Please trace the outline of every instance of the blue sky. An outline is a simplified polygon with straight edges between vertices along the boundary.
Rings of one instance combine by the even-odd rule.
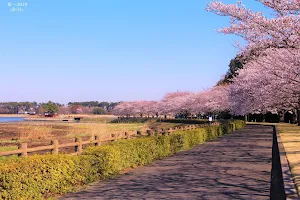
[[[71,101],[87,101],[91,100],[106,101],[159,100],[166,92],[183,91],[198,91],[213,86],[227,70],[230,59],[234,58],[238,51],[234,46],[235,37],[217,33],[215,29],[228,25],[228,18],[219,16],[205,11],[207,0],[190,0],[186,1],[178,0],[88,0],[25,0],[21,1],[9,0],[0,0],[0,68],[1,72],[0,87],[1,91],[0,101],[33,101],[44,102],[50,100],[57,102],[64,103]],[[8,3],[27,2],[23,12],[11,12]],[[250,8],[261,10],[261,6],[255,0],[247,2]],[[224,1],[226,3],[235,3],[236,1]]]

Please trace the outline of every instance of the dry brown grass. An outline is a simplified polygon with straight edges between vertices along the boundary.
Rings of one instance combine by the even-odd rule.
[[[69,115],[59,115],[58,117],[62,118],[67,117],[73,118],[75,117],[90,118],[116,118],[119,116],[113,115],[101,115],[85,114],[71,114]]]
[[[112,133],[117,135],[124,132],[133,133],[138,130],[145,131],[149,128],[144,124],[111,124],[89,123],[73,123],[51,122],[19,122],[15,123],[0,124],[0,151],[4,151],[8,149],[13,149],[17,148],[19,142],[24,142],[28,143],[28,147],[33,147],[38,146],[49,145],[51,140],[58,139],[60,143],[68,143],[74,141],[74,137],[82,137],[84,141],[89,139],[89,137],[97,135],[101,138],[110,138]],[[67,152],[73,149],[67,149],[63,152]]]
[[[271,125],[275,125],[277,128],[282,142],[287,156],[287,159],[289,163],[293,177],[294,177],[296,186],[298,191],[298,195],[300,196],[300,126],[294,125],[296,124],[278,123],[248,123],[251,124],[258,124]]]
[[[112,118],[107,118],[107,120],[103,118],[85,118],[88,120],[81,120],[81,123],[68,122],[56,121],[30,121],[10,123],[0,123],[0,146],[3,149],[12,148],[16,148],[19,143],[24,142],[28,143],[28,147],[33,147],[38,146],[49,145],[51,140],[58,139],[60,143],[68,143],[74,141],[74,138],[81,137],[85,140],[92,136],[98,136],[103,139],[110,138],[112,134],[118,135],[122,133],[127,132],[130,134],[134,133],[137,131],[141,131],[145,133],[147,129],[151,128],[158,129],[165,128],[169,128],[183,124],[163,123],[154,122],[150,123],[126,123],[122,124],[116,123],[107,123]]]
[[[37,119],[35,118],[49,120],[54,120],[54,121],[59,119],[59,120],[63,119],[67,119],[76,117],[89,118],[117,118],[117,116],[113,115],[102,115],[84,114],[62,114],[57,116],[53,118],[46,118],[42,115],[37,115],[19,114],[0,114],[0,117],[23,117],[31,119]]]
[[[125,132],[131,132],[139,130],[146,129],[145,124],[113,124],[105,123],[107,124],[93,123],[75,123],[37,122],[23,122],[19,123],[14,123],[0,124],[0,142],[2,138],[6,140],[15,138],[24,140],[31,139],[43,139],[55,137],[74,137],[78,135],[78,134],[83,135],[96,135],[104,137],[108,135],[113,134]]]
[[[300,127],[296,125],[288,124],[281,124],[277,125],[284,148],[286,152],[288,161],[294,178],[295,178],[295,183],[298,189],[298,194],[300,197]]]

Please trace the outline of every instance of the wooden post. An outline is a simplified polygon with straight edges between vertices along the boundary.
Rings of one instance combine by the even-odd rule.
[[[150,136],[151,136],[152,132],[151,134],[151,130],[146,130],[147,135]]]
[[[58,154],[58,150],[59,152],[58,147],[58,140],[52,140],[51,143],[54,147],[53,148],[51,151],[52,154]]]
[[[99,136],[95,136],[95,142],[96,140],[95,145],[96,146],[101,146],[101,141]]]
[[[113,141],[116,141],[117,140],[117,136],[115,134],[111,134],[111,136],[113,139]]]
[[[27,143],[22,143],[18,145],[18,149],[19,149],[23,151],[19,154],[18,155],[18,156],[27,157],[28,156],[27,153]]]
[[[93,133],[90,138],[90,142],[94,141],[96,138],[96,137]]]
[[[129,139],[130,138],[130,134],[128,132],[124,132],[126,133],[126,138]]]
[[[161,130],[161,134],[164,135],[165,135],[165,129],[163,127]]]
[[[78,142],[78,145],[75,146],[75,152],[79,152],[77,153],[81,154],[83,149],[82,144],[82,139],[80,136],[79,138],[75,138],[75,142]]]

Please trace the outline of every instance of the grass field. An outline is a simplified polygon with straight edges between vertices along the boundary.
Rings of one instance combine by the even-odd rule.
[[[3,151],[9,151],[16,150],[19,148],[16,146],[0,146],[0,152]],[[2,157],[4,156],[0,157],[0,161],[3,160],[4,160],[8,157]],[[15,156],[9,156],[12,157],[17,157],[17,155],[13,155]]]
[[[256,124],[271,125],[275,125],[277,128],[287,156],[287,159],[289,163],[291,170],[292,174],[294,178],[298,193],[299,197],[300,195],[300,127],[295,124],[281,123],[247,123],[250,124]]]
[[[27,142],[29,147],[45,145],[48,145],[52,139],[58,139],[60,143],[64,143],[74,141],[74,137],[86,137],[87,140],[90,136],[95,135],[100,136],[100,138],[104,138],[109,137],[113,134],[117,134],[126,132],[131,133],[138,131],[144,131],[148,128],[146,124],[125,124],[93,123],[72,123],[50,122],[19,122],[17,123],[12,123],[0,124],[0,151],[4,151],[11,150],[10,148],[17,148],[18,143],[23,142]]]
[[[113,134],[118,134],[126,132],[130,134],[134,133],[138,131],[146,132],[147,129],[154,128],[154,129],[169,128],[179,125],[175,123],[161,123],[157,122],[139,123],[109,123],[114,117],[110,116],[96,117],[92,117],[84,116],[80,123],[68,122],[63,122],[60,120],[33,121],[29,121],[12,123],[0,123],[0,151],[5,151],[17,149],[19,143],[24,142],[28,143],[28,147],[34,147],[38,146],[49,145],[51,140],[58,139],[60,143],[66,143],[73,142],[75,137],[82,137],[85,141],[91,136],[100,136],[100,138],[109,138]],[[71,149],[65,151],[67,152]]]
[[[297,187],[298,189],[298,194],[300,197],[300,127],[296,125],[288,124],[281,124],[277,125],[284,148],[286,152],[288,161]]]

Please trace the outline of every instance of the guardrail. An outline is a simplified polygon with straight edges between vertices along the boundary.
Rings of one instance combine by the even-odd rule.
[[[83,141],[81,137],[75,138],[75,141],[70,143],[61,144],[60,145],[58,140],[57,139],[53,140],[51,140],[51,144],[46,146],[33,147],[29,148],[28,147],[28,143],[20,143],[18,146],[18,150],[16,150],[0,152],[0,156],[5,156],[16,155],[24,157],[28,157],[28,153],[50,150],[52,154],[58,154],[60,148],[70,147],[74,147],[74,151],[73,155],[81,154],[83,150],[83,145],[91,144],[96,146],[100,146],[102,141],[103,142],[107,142],[114,141],[120,139],[127,139],[136,137],[142,135],[146,135],[150,136],[153,135],[162,135],[171,134],[172,132],[186,130],[192,130],[197,128],[209,126],[206,124],[198,124],[196,125],[192,125],[176,127],[165,129],[164,128],[160,129],[150,129],[143,133],[140,131],[136,131],[136,133],[130,134],[126,132],[121,134],[111,134],[111,138],[102,139],[101,140],[99,136],[94,136],[89,139],[90,140],[84,141]],[[215,122],[210,125],[216,126],[214,125],[218,125],[221,123]]]

